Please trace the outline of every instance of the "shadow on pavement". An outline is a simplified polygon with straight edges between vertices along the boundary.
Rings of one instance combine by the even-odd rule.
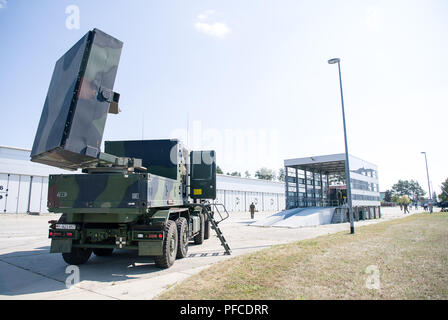
[[[67,265],[63,259],[61,254],[49,254],[50,247],[46,246],[33,249],[32,251],[19,251],[0,255],[0,295],[9,296],[14,296],[46,292],[51,293],[66,289],[65,283],[71,272],[66,273]],[[91,281],[109,283],[134,279],[140,275],[155,273],[161,273],[166,271],[155,267],[153,257],[142,257],[138,256],[136,251],[129,250],[116,250],[111,256],[105,257],[98,257],[93,254],[87,263],[79,266],[80,274],[80,281]]]

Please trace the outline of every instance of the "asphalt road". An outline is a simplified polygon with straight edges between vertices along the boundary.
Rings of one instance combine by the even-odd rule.
[[[224,255],[224,251],[215,233],[201,245],[190,245],[188,258],[177,260],[171,268],[164,270],[156,268],[151,257],[139,257],[135,251],[117,250],[111,257],[97,257],[92,255],[88,263],[79,267],[79,284],[66,288],[66,278],[73,275],[70,271],[66,273],[67,264],[63,260],[60,254],[49,254],[50,241],[47,237],[48,229],[48,221],[58,218],[53,214],[46,214],[38,216],[31,216],[24,214],[0,214],[0,299],[152,299],[164,290],[211,265],[231,257]],[[232,256],[248,253],[268,247],[274,244],[286,243],[350,229],[348,223],[295,229],[279,228],[267,228],[250,226],[250,213],[231,213],[231,218],[219,224],[232,250]],[[355,227],[405,216],[398,209],[384,208],[382,219],[356,222]],[[255,219],[273,214],[274,213],[256,213]]]

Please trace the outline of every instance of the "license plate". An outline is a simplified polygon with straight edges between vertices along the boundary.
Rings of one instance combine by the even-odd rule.
[[[74,230],[76,229],[76,225],[74,224],[56,224],[56,229],[70,230]]]

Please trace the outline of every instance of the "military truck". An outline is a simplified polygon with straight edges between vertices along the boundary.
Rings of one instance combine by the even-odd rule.
[[[140,256],[153,256],[157,267],[169,268],[177,258],[186,258],[190,241],[199,244],[209,238],[211,228],[215,231],[225,250],[225,254],[230,254],[230,248],[218,226],[229,215],[223,205],[214,203],[216,196],[216,163],[214,151],[188,151],[180,141],[173,139],[157,140],[105,141],[104,153],[100,150],[107,114],[119,114],[119,94],[113,91],[114,84],[123,43],[98,29],[92,29],[57,61],[43,109],[31,154],[31,161],[78,172],[71,174],[49,175],[48,211],[62,214],[59,220],[50,220],[49,237],[51,241],[50,253],[61,253],[64,260],[69,264],[79,265],[87,262],[93,252],[96,256],[109,256],[117,249],[127,249],[136,250]]]

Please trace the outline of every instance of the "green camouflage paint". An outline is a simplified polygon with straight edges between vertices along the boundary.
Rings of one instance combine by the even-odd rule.
[[[72,213],[117,213],[124,212],[138,214],[146,213],[149,208],[160,207],[180,206],[184,204],[181,191],[183,186],[180,181],[170,179],[154,175],[143,173],[102,173],[99,174],[51,175],[49,181],[48,204],[49,211],[53,212]]]
[[[122,42],[97,29],[90,31],[57,61],[53,74],[31,153],[31,160],[37,162],[66,169],[75,170],[79,168],[89,166],[98,157],[105,124],[110,105],[116,95],[112,91],[116,75],[122,47]]]

